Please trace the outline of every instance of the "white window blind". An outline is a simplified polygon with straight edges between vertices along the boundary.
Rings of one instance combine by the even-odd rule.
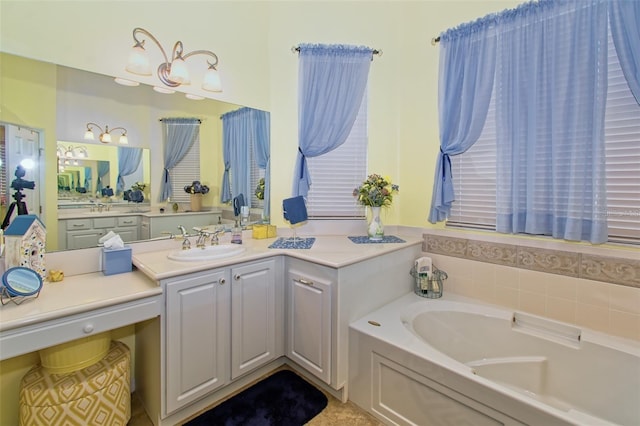
[[[468,151],[463,154],[451,157],[452,173],[454,178],[455,200],[452,204],[451,213],[447,225],[451,226],[470,227],[488,229],[495,229],[496,221],[496,138],[495,105],[494,99],[492,98],[483,130],[479,139]]]
[[[607,221],[610,240],[625,239],[630,238],[640,241],[640,108],[633,95],[623,74],[611,35],[609,34],[608,67],[608,87],[605,120],[606,160],[607,200]]]
[[[632,94],[622,72],[611,36],[609,34],[608,89],[605,118],[605,131],[607,211],[602,213],[607,215],[609,237],[609,241],[640,241],[640,108]],[[447,226],[470,227],[495,229],[496,199],[496,150],[495,146],[496,130],[495,109],[492,101],[484,128],[478,141],[465,153],[451,158],[456,200],[453,204]]]
[[[253,208],[263,208],[264,204],[264,201],[257,198],[255,194],[255,190],[257,186],[260,179],[264,177],[265,172],[264,169],[260,169],[257,164],[255,148],[255,141],[251,139],[250,144],[250,183],[251,187],[250,202],[250,206]],[[252,137],[254,136],[252,133]]]
[[[170,171],[172,183],[172,195],[170,198],[171,202],[186,203],[190,202],[190,198],[189,194],[185,192],[184,187],[191,184],[195,180],[200,180],[200,157],[199,148],[200,144],[199,135],[198,131],[189,150],[181,160]]]
[[[367,171],[367,144],[368,140],[367,125],[367,95],[366,91],[355,122],[348,138],[341,146],[326,154],[311,158],[306,158],[312,182],[307,198],[307,208],[309,217],[313,219],[337,219],[360,218],[364,216],[364,211],[362,207],[356,204],[352,191],[365,180]]]

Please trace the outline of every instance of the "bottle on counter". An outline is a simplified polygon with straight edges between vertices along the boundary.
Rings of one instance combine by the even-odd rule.
[[[238,222],[236,218],[234,227],[232,231],[231,243],[236,244],[242,244],[242,229]]]

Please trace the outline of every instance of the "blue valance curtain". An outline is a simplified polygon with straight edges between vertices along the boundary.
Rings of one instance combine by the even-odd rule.
[[[483,129],[492,94],[495,73],[496,53],[496,42],[495,35],[488,24],[489,18],[442,33],[440,39],[439,102],[440,150],[436,163],[433,192],[429,220],[433,223],[444,220],[448,217],[454,197],[453,178],[449,156],[461,154],[471,147],[477,140]]]
[[[640,1],[620,0],[611,0],[608,2],[609,10],[609,16],[612,36],[623,73],[636,100],[640,105]]]
[[[488,80],[497,82],[493,92],[496,108],[497,189],[497,230],[501,232],[541,234],[571,240],[584,240],[597,243],[607,241],[604,139],[604,119],[607,85],[607,0],[538,0],[461,26],[442,34],[440,83],[441,147],[436,173],[430,221],[444,220],[448,215],[453,196],[447,155],[463,152],[474,143],[483,127],[488,103],[487,92],[476,87],[489,88]],[[450,152],[450,140],[463,140],[454,145],[456,151]],[[481,44],[487,53],[477,56]],[[473,110],[465,115],[466,108]]]
[[[315,157],[331,151],[344,143],[351,130],[361,104],[366,87],[373,49],[366,47],[339,45],[300,44],[299,49],[299,112],[298,116],[299,128],[299,145],[293,181],[293,196],[307,196],[312,181],[306,163],[306,157]]]
[[[170,171],[185,155],[195,140],[199,138],[199,130],[200,120],[193,118],[162,118],[163,136],[164,158],[164,165],[159,201],[166,201],[172,194],[172,185]]]
[[[120,194],[124,192],[124,177],[133,174],[138,169],[142,156],[142,148],[124,147],[118,146],[118,172],[116,194]]]

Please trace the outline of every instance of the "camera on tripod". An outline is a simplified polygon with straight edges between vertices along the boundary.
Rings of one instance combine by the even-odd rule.
[[[27,215],[28,212],[26,204],[23,200],[26,196],[20,192],[24,189],[29,189],[33,190],[35,187],[35,182],[23,179],[26,174],[26,170],[22,165],[18,165],[14,174],[17,177],[11,183],[11,188],[16,190],[12,197],[16,200],[11,203],[2,223],[1,228],[3,230],[7,228],[11,220],[11,216],[17,207],[17,215]]]
[[[26,170],[22,165],[18,165],[14,174],[16,177],[11,184],[11,188],[15,189],[16,191],[20,191],[24,189],[29,189],[33,190],[35,187],[35,182],[23,179],[26,174]],[[15,195],[14,193],[14,198],[16,198]]]

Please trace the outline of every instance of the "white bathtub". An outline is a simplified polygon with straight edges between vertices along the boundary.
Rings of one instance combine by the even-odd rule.
[[[640,342],[617,338],[543,318],[511,311],[449,294],[440,299],[423,299],[411,293],[358,320],[350,326],[350,362],[349,399],[388,424],[442,425],[524,424],[539,425],[640,425]]]

